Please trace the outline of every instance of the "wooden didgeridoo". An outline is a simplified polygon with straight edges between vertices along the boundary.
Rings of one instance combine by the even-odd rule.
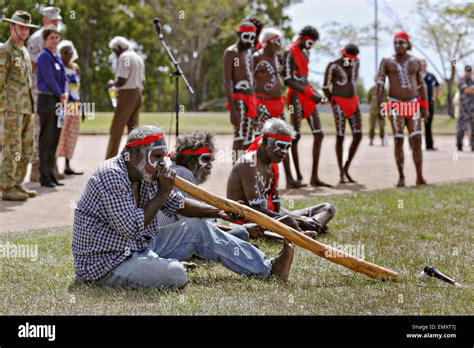
[[[308,250],[321,257],[350,269],[350,270],[368,275],[373,278],[394,280],[398,276],[397,272],[377,265],[350,255],[332,247],[319,242],[310,238],[296,230],[268,216],[249,207],[229,199],[217,196],[177,176],[175,178],[175,187],[208,204],[229,213],[234,213],[267,229],[275,232],[297,245]]]

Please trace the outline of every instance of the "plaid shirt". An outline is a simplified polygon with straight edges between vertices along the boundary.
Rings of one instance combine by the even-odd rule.
[[[77,279],[82,281],[95,280],[101,278],[128,258],[133,252],[145,250],[160,226],[159,222],[156,216],[148,226],[144,228],[144,212],[143,208],[147,202],[155,196],[158,191],[157,182],[149,183],[141,180],[140,201],[137,207],[132,189],[132,184],[129,179],[126,165],[122,155],[118,156],[105,161],[93,172],[78,202],[75,212],[73,230],[72,250],[74,258],[74,265]],[[179,193],[173,191],[161,209],[166,216],[173,217],[184,202],[184,197]]]
[[[169,167],[176,172],[176,175],[196,185],[200,185],[198,181],[193,174],[189,169],[185,167],[180,165],[173,164]],[[167,215],[160,211],[159,211],[157,215],[158,222],[160,226],[165,226],[177,222],[180,217],[175,214],[171,217]],[[191,196],[185,192],[180,190],[175,187],[174,190],[175,192],[180,193],[186,198],[195,199],[193,196]]]

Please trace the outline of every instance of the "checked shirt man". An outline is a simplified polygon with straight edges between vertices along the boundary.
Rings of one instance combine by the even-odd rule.
[[[175,172],[164,165],[167,148],[162,130],[152,126],[142,126],[129,133],[126,145],[121,154],[104,162],[94,171],[85,188],[75,210],[72,248],[76,278],[80,281],[94,281],[101,285],[135,287],[150,287],[167,289],[182,288],[187,282],[187,263],[180,262],[196,255],[203,259],[216,261],[238,274],[267,278],[271,273],[286,280],[288,276],[293,254],[291,246],[273,260],[268,259],[265,254],[251,244],[222,231],[214,225],[201,218],[222,218],[230,221],[230,216],[223,211],[200,202],[185,198],[178,192],[173,191]],[[171,217],[176,213],[186,217],[171,225],[160,226],[157,217],[158,210]]]

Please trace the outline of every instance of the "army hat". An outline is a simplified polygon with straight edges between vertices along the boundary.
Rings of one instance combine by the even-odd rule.
[[[36,25],[31,24],[31,15],[27,12],[19,10],[18,10],[13,14],[12,18],[1,18],[0,22],[2,21],[11,23],[31,28],[38,28],[38,26]]]
[[[60,14],[61,10],[60,8],[51,6],[49,7],[45,7],[42,11],[43,16],[46,17],[47,17],[52,20],[61,20],[62,18]]]

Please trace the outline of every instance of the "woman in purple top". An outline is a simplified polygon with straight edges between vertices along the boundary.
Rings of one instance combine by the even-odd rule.
[[[59,183],[54,175],[55,155],[59,140],[61,130],[58,126],[58,117],[63,116],[62,111],[62,105],[67,105],[68,95],[66,91],[66,78],[65,69],[60,58],[56,53],[58,44],[60,39],[57,30],[53,27],[45,27],[43,33],[44,47],[37,59],[36,70],[39,91],[37,109],[40,119],[39,151],[40,169],[40,178],[41,186],[52,187],[63,184]]]

